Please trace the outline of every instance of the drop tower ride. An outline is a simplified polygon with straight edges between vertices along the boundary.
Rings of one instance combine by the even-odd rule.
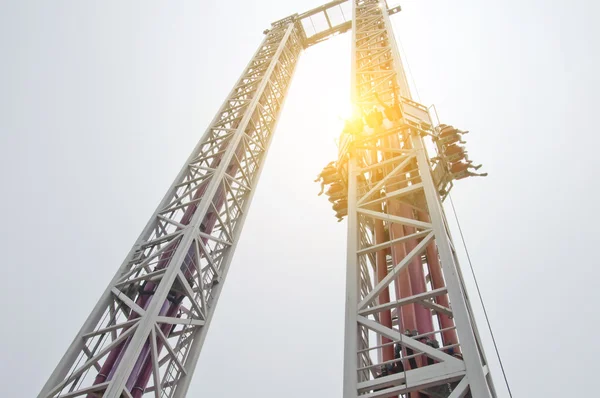
[[[296,14],[273,23],[257,50],[64,355],[37,398],[106,397],[186,397],[193,374],[252,199],[301,50],[341,33],[352,30],[352,97],[356,118],[367,118],[377,109],[394,110],[386,120],[360,132],[342,131],[337,165],[348,222],[346,289],[343,398],[426,397],[496,397],[495,391],[441,202],[456,180],[468,176],[468,171],[456,171],[456,155],[447,153],[463,132],[433,121],[432,110],[412,100],[389,17],[401,9],[388,7],[385,0],[336,0],[304,13]],[[308,33],[307,24],[316,16],[326,21],[325,28]],[[344,18],[334,21],[331,14],[340,9]],[[431,158],[425,145],[437,149]]]

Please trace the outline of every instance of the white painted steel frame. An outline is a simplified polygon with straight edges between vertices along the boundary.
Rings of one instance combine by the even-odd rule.
[[[473,397],[482,398],[496,396],[486,365],[457,260],[448,230],[440,197],[432,179],[429,159],[423,144],[423,135],[433,132],[429,117],[421,118],[407,115],[427,115],[427,109],[412,100],[384,0],[353,0],[352,83],[353,101],[359,114],[378,104],[375,95],[390,105],[394,93],[403,97],[404,118],[365,137],[355,137],[352,143],[340,152],[340,160],[347,163],[348,193],[348,221],[346,309],[343,398],[367,397],[372,398],[392,397],[418,391],[432,397],[461,397],[470,392]],[[436,349],[403,334],[401,326],[391,328],[380,323],[379,313],[407,305],[421,305],[436,314],[452,315],[460,343]],[[446,286],[440,290],[428,286],[429,291],[394,300],[387,304],[379,304],[379,296],[383,290],[397,282],[398,275],[412,260],[428,261],[422,254],[431,241],[436,244]],[[381,366],[394,361],[381,362],[382,337],[389,339],[404,349],[408,348],[423,360],[420,367],[378,378]],[[410,240],[419,243],[396,264],[392,262],[387,277],[378,282],[375,276],[376,265],[374,253]],[[414,228],[415,234],[395,239],[390,232],[386,242],[374,242],[374,220],[384,220],[387,226],[400,225]],[[397,201],[413,208],[414,219],[388,214],[382,203]],[[447,293],[452,308],[444,307],[431,300]],[[450,348],[461,351],[463,359],[447,354]],[[376,169],[385,171],[380,182],[373,176]],[[417,210],[427,215],[427,221],[416,219]],[[435,333],[439,336],[442,331],[438,323]],[[425,356],[434,362],[430,365],[424,360]]]
[[[377,92],[382,100],[389,102],[393,91],[386,82],[395,80],[408,108],[427,113],[412,101],[388,16],[399,11],[399,6],[387,11],[384,1],[352,1],[352,20],[333,25],[326,13],[349,0],[335,0],[311,11],[283,19],[274,24],[172,185],[38,397],[123,396],[185,397],[224,282],[301,49],[353,27],[352,75],[353,97],[359,108],[366,109],[374,104],[371,93]],[[401,125],[352,144],[348,161],[348,251],[345,346],[343,397],[387,397],[414,391],[425,391],[432,397],[465,395],[469,390],[477,397],[495,396],[486,383],[487,368],[484,364],[461,275],[447,230],[440,200],[431,180],[428,158],[419,135],[423,120],[412,117]],[[439,314],[452,315],[456,321],[464,362],[379,323],[379,313],[417,303]],[[447,286],[379,305],[377,296],[413,258],[420,258],[425,246],[436,238]],[[382,336],[418,353],[411,357],[424,356],[435,359],[435,364],[374,380],[382,355],[374,359],[371,352],[380,352]],[[391,266],[389,276],[380,282],[373,278],[374,252],[416,239],[420,243],[404,258]],[[375,244],[373,240],[373,220],[410,226],[415,233]],[[431,222],[402,217],[375,210],[389,200],[398,200],[428,213]],[[151,368],[150,385],[137,390],[130,381],[142,354]],[[323,14],[329,23],[327,29],[307,38],[300,25],[303,18]],[[96,382],[94,376],[102,372],[108,357],[113,351],[121,354],[109,378]],[[364,177],[381,167],[387,168],[387,176],[376,184],[364,187]],[[400,189],[386,189],[402,174],[412,176]],[[411,145],[404,148],[385,144],[392,135]],[[447,308],[432,300],[448,293],[453,308]],[[431,388],[453,382],[454,392]],[[386,69],[374,61],[381,58],[394,67]],[[164,306],[177,309],[173,314],[165,313]],[[377,196],[381,187],[388,190],[384,196]],[[373,42],[380,47],[373,51]]]
[[[86,396],[93,392],[107,398],[135,395],[132,372],[142,369],[141,354],[152,365],[151,381],[140,394],[157,397],[185,397],[226,275],[232,258],[293,73],[303,46],[304,36],[302,28],[289,17],[275,24],[265,37],[259,48],[182,169],[113,279],[38,396],[42,398]],[[112,351],[117,349],[122,343],[126,343],[109,381],[93,382]],[[165,313],[165,308],[174,309],[174,313]],[[149,286],[155,286],[148,292],[143,292]],[[148,296],[144,304],[142,295]]]

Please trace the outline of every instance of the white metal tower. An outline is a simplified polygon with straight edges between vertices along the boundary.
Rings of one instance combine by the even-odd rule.
[[[458,263],[446,222],[439,192],[447,178],[441,170],[436,170],[440,177],[435,182],[432,176],[432,164],[425,148],[424,137],[439,138],[439,128],[434,128],[428,109],[412,100],[384,2],[379,0],[355,0],[353,4],[352,77],[353,99],[357,113],[368,114],[374,107],[399,105],[402,116],[391,123],[372,129],[371,134],[345,137],[340,159],[348,177],[348,220],[346,322],[344,378],[344,398],[349,398],[364,394],[369,397],[389,397],[412,392],[411,396],[462,397],[469,391],[474,398],[495,396]],[[443,343],[443,347],[437,349],[434,341]]]
[[[426,108],[412,101],[388,18],[400,8],[388,8],[384,0],[352,0],[352,16],[333,23],[328,12],[349,2],[337,0],[302,14],[297,14],[273,23],[258,49],[71,344],[39,394],[39,398],[106,397],[185,397],[243,226],[294,70],[301,50],[353,27],[352,84],[357,111],[366,111],[376,104],[375,93],[384,104],[396,100],[404,113],[401,120],[368,136],[346,139],[339,158],[344,182],[348,184],[348,258],[344,376],[344,398],[397,396],[409,392],[437,397],[462,397],[470,390],[474,397],[495,396],[444,217],[438,190],[447,174],[437,169],[438,178],[434,180],[422,136],[437,134]],[[447,346],[438,349],[401,333],[412,317],[411,330],[427,324],[423,333],[440,338]],[[388,363],[395,346],[400,348],[404,371],[383,377],[380,368]],[[404,290],[408,268],[423,273],[425,263],[431,277],[418,288]],[[326,19],[326,27],[310,34],[305,29],[307,20],[317,15]]]

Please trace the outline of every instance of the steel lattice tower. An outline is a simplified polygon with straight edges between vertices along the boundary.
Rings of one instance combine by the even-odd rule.
[[[346,321],[344,378],[344,398],[363,394],[370,397],[387,397],[414,391],[411,396],[441,396],[462,397],[469,389],[474,397],[488,397],[494,394],[457,260],[446,223],[438,189],[443,181],[434,182],[430,160],[425,149],[423,137],[436,135],[428,109],[412,100],[384,2],[364,0],[355,2],[353,9],[352,70],[353,103],[365,114],[380,102],[401,104],[402,119],[374,131],[367,137],[348,137],[340,155],[347,167],[348,183],[348,223]],[[402,364],[402,371],[377,378],[377,370],[383,364]],[[444,346],[441,350],[422,343],[439,334]],[[449,353],[450,348],[454,354],[461,350],[464,361]],[[402,349],[401,360],[394,354],[394,348]],[[405,330],[418,332],[406,334]]]
[[[399,7],[389,8],[384,0],[352,0],[352,19],[332,24],[328,12],[349,0],[337,0],[302,14],[296,14],[272,24],[254,55],[68,349],[40,393],[38,398],[105,397],[185,397],[243,226],[300,53],[304,49],[337,34],[352,29],[352,77],[353,99],[357,112],[366,112],[379,102],[399,104],[403,112],[402,119],[365,137],[342,135],[338,162],[347,190],[348,214],[348,241],[344,378],[343,398],[408,396],[415,397],[491,397],[495,394],[444,215],[439,191],[450,183],[441,166],[433,167],[424,148],[424,137],[435,136],[437,131],[427,108],[412,101],[388,16],[399,11]],[[313,34],[306,34],[306,21],[315,15],[324,16],[328,27]],[[385,376],[381,372],[382,366],[402,362],[403,371]],[[442,349],[423,343],[423,336],[437,336],[443,343]],[[419,335],[403,333],[405,329],[417,330]]]

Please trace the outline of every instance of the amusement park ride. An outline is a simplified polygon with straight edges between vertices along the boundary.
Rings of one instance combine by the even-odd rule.
[[[274,22],[242,74],[176,178],[42,390],[38,398],[105,397],[186,397],[265,159],[300,53],[305,49],[338,34],[352,30],[352,101],[356,109],[339,137],[339,157],[322,170],[320,177],[338,218],[348,217],[343,398],[426,397],[496,397],[493,383],[441,202],[457,180],[474,175],[477,168],[467,159],[460,129],[434,122],[433,110],[412,100],[389,17],[400,11],[400,7],[389,8],[384,0],[335,0],[318,8]],[[326,28],[309,33],[310,20],[319,17],[326,21]],[[348,8],[342,19],[334,22],[331,14]]]

